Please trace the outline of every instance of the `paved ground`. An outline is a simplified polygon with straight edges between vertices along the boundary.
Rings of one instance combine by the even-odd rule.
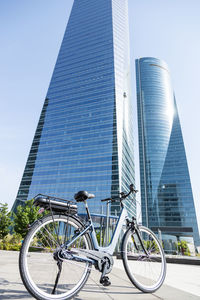
[[[99,278],[99,273],[95,271],[91,274],[90,278],[82,291],[73,299],[76,300],[122,300],[156,300],[160,299],[167,300],[200,300],[200,266],[178,265],[172,264],[168,264],[167,276],[164,284],[155,294],[145,294],[136,289],[130,282],[126,274],[123,269],[122,262],[116,259],[113,270],[109,277],[110,277],[112,284],[109,288],[105,288],[98,284]],[[21,281],[18,269],[18,253],[16,252],[0,251],[0,299],[3,300],[10,299],[19,300],[17,299],[29,300],[34,299],[28,294]]]

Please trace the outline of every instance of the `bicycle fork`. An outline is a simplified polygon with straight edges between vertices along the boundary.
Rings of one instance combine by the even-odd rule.
[[[147,256],[149,256],[149,255],[145,247],[141,237],[139,229],[138,229],[136,224],[135,226],[135,220],[136,220],[133,216],[132,221],[131,223],[128,219],[127,221],[127,225],[128,227],[131,226],[132,233],[133,232],[135,232],[142,248],[142,249]],[[132,234],[132,236],[133,242],[136,250],[139,251],[139,249],[135,241],[135,238],[133,236]]]
[[[142,246],[142,249],[147,256],[149,256],[149,255],[145,247],[141,237],[140,234],[139,230],[136,228],[134,228],[134,230],[137,236],[141,246]],[[138,252],[139,250],[139,249],[137,245],[133,236],[132,236],[134,244],[135,247]]]

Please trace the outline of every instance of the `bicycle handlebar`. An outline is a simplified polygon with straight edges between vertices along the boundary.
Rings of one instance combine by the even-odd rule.
[[[139,190],[135,190],[133,184],[131,184],[130,187],[130,191],[126,194],[123,192],[121,192],[119,197],[115,198],[106,198],[101,200],[101,202],[105,202],[107,201],[114,202],[118,200],[121,201],[128,197],[131,193],[137,193],[138,191]]]
[[[106,199],[102,199],[101,202],[112,201],[114,199],[110,198],[104,198]]]

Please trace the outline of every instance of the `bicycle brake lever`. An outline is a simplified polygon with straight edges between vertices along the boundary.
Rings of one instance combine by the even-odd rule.
[[[134,189],[134,185],[132,183],[130,186],[130,191],[133,193],[137,193],[139,191]]]
[[[112,201],[112,199],[110,198],[105,198],[107,199],[102,199],[101,202]]]

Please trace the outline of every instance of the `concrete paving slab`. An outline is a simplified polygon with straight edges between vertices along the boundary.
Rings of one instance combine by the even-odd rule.
[[[84,287],[74,299],[75,300],[143,300],[156,300],[160,299],[165,300],[200,300],[199,276],[199,267],[195,268],[197,266],[190,266],[195,269],[190,269],[188,265],[179,269],[180,265],[173,265],[175,268],[168,268],[168,274],[164,285],[154,294],[145,294],[136,289],[129,280],[123,268],[121,260],[117,262],[115,259],[115,265],[109,277],[112,283],[112,285],[108,287],[104,287],[99,284],[100,273],[95,270],[92,272],[87,283]],[[10,299],[17,300],[21,299],[25,300],[29,300],[33,299],[25,289],[21,281],[18,268],[18,252],[0,251],[0,299],[3,300]],[[182,277],[185,281],[181,284]],[[187,287],[185,291],[185,286]]]
[[[198,265],[189,265],[171,264],[167,264],[167,271],[166,278],[164,282],[164,285],[166,285],[190,294],[194,294],[194,295],[199,297],[200,300],[200,266]],[[114,266],[118,268],[122,271],[124,271],[122,260],[115,259]]]

